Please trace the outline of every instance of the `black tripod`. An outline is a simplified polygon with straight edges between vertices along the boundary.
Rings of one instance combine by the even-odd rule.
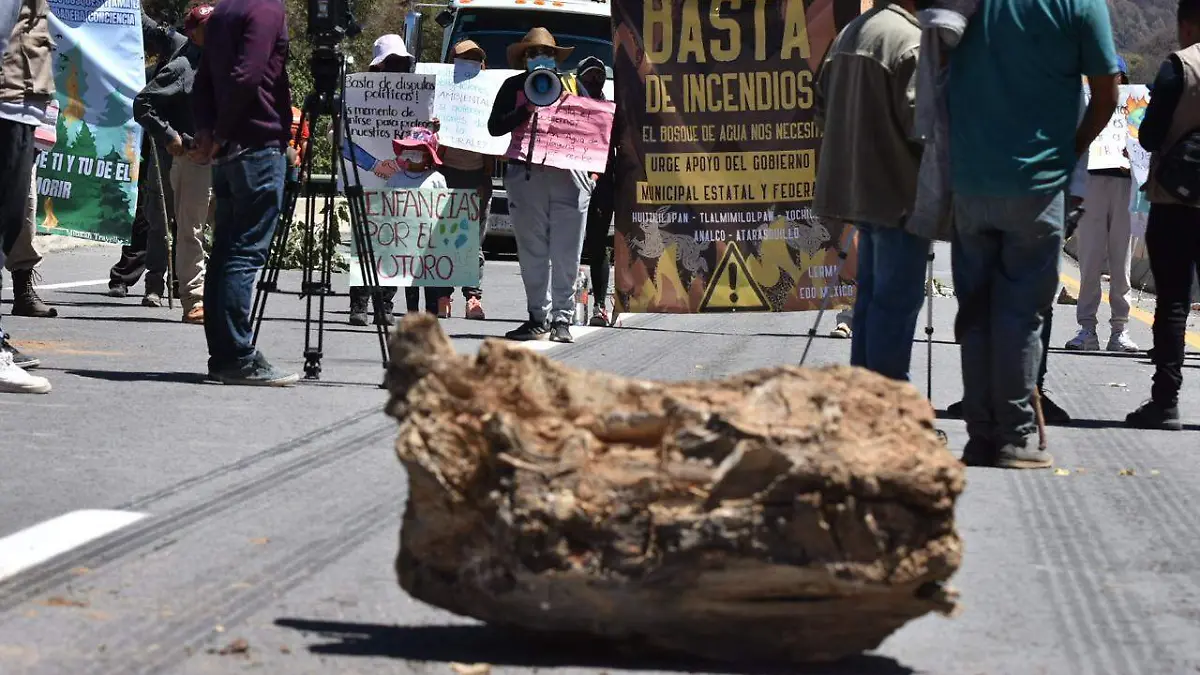
[[[313,92],[305,98],[297,135],[308,125],[312,130],[306,139],[295,139],[303,160],[299,170],[289,167],[280,222],[269,247],[267,262],[257,288],[251,316],[254,328],[253,343],[257,345],[269,293],[281,292],[278,283],[288,239],[295,224],[294,218],[298,199],[303,195],[307,197],[304,216],[305,228],[301,252],[302,281],[299,296],[306,301],[305,319],[304,370],[305,379],[319,380],[323,353],[326,297],[336,296],[331,287],[334,255],[340,240],[335,201],[338,191],[335,182],[313,182],[314,140],[319,134],[317,123],[321,118],[330,118],[333,131],[333,144],[330,160],[335,177],[339,166],[362,277],[372,292],[376,314],[376,331],[384,369],[388,365],[387,328],[380,319],[384,302],[366,224],[366,205],[357,165],[341,161],[340,153],[344,140],[350,140],[350,127],[344,116],[345,58],[337,46],[319,46],[314,48],[310,61],[314,82]],[[314,341],[314,299],[316,304]]]

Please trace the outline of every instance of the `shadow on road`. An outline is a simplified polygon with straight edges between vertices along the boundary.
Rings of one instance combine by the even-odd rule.
[[[416,661],[478,663],[535,668],[573,667],[684,672],[734,673],[756,675],[909,675],[913,670],[888,657],[863,655],[832,664],[802,668],[792,665],[777,667],[722,664],[660,655],[637,655],[623,652],[621,645],[605,642],[536,635],[480,625],[444,625],[400,626],[285,618],[276,621],[276,625],[306,633],[314,633],[335,641],[309,646],[311,653],[323,655],[385,657]]]
[[[80,377],[117,382],[164,382],[190,384],[204,384],[208,382],[206,374],[195,372],[147,372],[127,371],[79,370],[64,370],[66,374],[75,375]]]

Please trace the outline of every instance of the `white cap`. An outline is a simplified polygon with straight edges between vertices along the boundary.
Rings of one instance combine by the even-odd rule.
[[[371,67],[375,67],[382,63],[388,56],[396,56],[408,58],[412,58],[406,47],[404,40],[401,36],[394,34],[388,34],[380,37],[374,42],[374,57],[370,64]]]

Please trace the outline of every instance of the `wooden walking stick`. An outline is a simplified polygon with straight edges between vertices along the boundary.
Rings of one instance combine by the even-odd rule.
[[[167,270],[166,289],[169,309],[173,310],[174,288],[174,277],[172,247],[172,242],[170,236],[170,220],[166,205],[165,192],[165,186],[162,178],[161,165],[161,156],[158,151],[157,145],[152,137],[149,141],[152,158],[151,161],[155,186],[158,192],[158,199],[162,217],[164,242],[167,254]]]
[[[1041,402],[1040,388],[1036,386],[1033,391],[1032,398],[1038,430],[1039,440],[1039,450],[1045,451],[1048,446],[1046,427],[1045,419]]]

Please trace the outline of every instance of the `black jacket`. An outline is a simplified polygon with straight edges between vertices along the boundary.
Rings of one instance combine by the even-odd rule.
[[[160,145],[164,145],[175,135],[190,137],[195,135],[195,124],[191,102],[191,95],[196,72],[202,52],[201,48],[190,42],[175,54],[133,100],[133,114],[136,121],[152,134]]]
[[[497,93],[488,122],[488,131],[494,138],[510,133],[523,124],[533,115],[524,105],[517,107],[518,93],[523,92],[528,73],[524,72],[512,76],[504,81]]]

